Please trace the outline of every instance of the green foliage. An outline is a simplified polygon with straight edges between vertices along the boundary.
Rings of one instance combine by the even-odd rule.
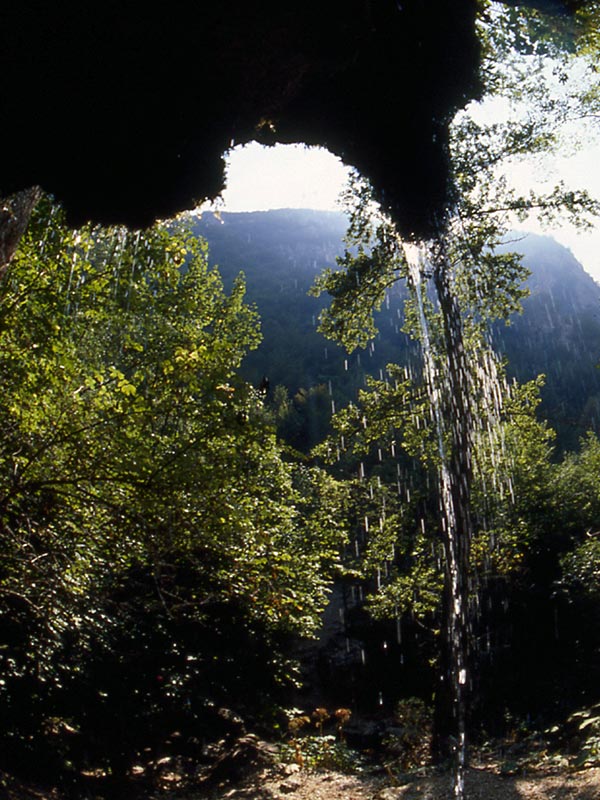
[[[548,14],[524,4],[515,7],[487,1],[482,3],[479,21],[479,35],[482,46],[482,76],[487,94],[503,96],[511,101],[534,100],[536,108],[543,110],[548,119],[548,130],[555,146],[565,146],[565,138],[552,126],[554,120],[571,121],[584,117],[591,121],[598,108],[598,91],[599,85],[596,67],[599,43],[598,38],[598,24],[599,8],[597,2],[585,2],[572,15]]]
[[[339,708],[331,713],[325,708],[319,707],[314,710],[310,716],[304,714],[298,709],[287,709],[289,741],[280,744],[280,756],[284,762],[296,764],[300,767],[309,771],[332,770],[348,773],[360,772],[364,767],[364,760],[358,752],[348,747],[344,740],[344,726],[351,717],[351,711],[346,708]],[[336,728],[337,734],[324,733],[323,728],[334,724]],[[318,731],[318,735],[309,732],[314,726]]]
[[[473,559],[481,575],[507,575],[520,569],[526,554],[541,541],[547,532],[547,517],[544,512],[552,501],[552,489],[555,469],[551,462],[554,433],[546,424],[537,420],[536,411],[539,405],[539,389],[543,382],[542,378],[521,386],[514,384],[506,400],[499,428],[491,435],[481,434],[474,451],[475,476],[472,495],[473,509],[480,521],[473,545]]]
[[[205,704],[236,693],[259,702],[277,681],[289,681],[294,675],[282,652],[283,638],[293,633],[308,635],[317,627],[344,534],[337,509],[345,493],[325,472],[284,462],[263,399],[236,374],[245,353],[260,341],[256,311],[245,304],[242,275],[226,295],[219,274],[207,266],[205,245],[180,223],[140,233],[93,228],[71,231],[63,224],[61,211],[44,199],[0,287],[0,416],[5,434],[0,445],[0,521],[4,545],[0,565],[0,602],[4,615],[0,656],[6,678],[0,690],[10,710],[7,735],[22,743],[31,735],[18,730],[24,724],[39,728],[45,707],[69,705],[78,694],[86,700],[65,712],[81,735],[94,736],[94,726],[108,730],[120,714],[130,718],[130,732],[117,743],[104,738],[111,770],[119,771],[154,728],[149,721],[166,713],[182,713],[190,696]],[[250,648],[244,676],[238,661],[241,648]],[[32,712],[30,723],[18,708],[25,695]]]
[[[272,398],[268,403],[279,436],[291,447],[299,453],[307,453],[325,437],[329,429],[332,405],[332,400],[327,388],[324,384],[320,384],[307,390],[301,387],[291,398],[286,387],[281,385],[276,386]]]
[[[321,312],[319,330],[327,337],[342,344],[350,351],[360,346],[364,348],[375,335],[373,312],[380,309],[385,297],[386,289],[394,284],[406,272],[406,266],[393,225],[375,210],[371,197],[370,186],[356,173],[352,173],[346,195],[346,201],[350,216],[350,223],[345,240],[346,248],[344,255],[336,259],[338,270],[326,269],[316,280],[311,293],[318,296],[327,291],[331,298],[331,304]]]
[[[291,743],[285,743],[280,746],[280,755],[283,763],[300,763],[302,767],[308,771],[325,771],[330,770],[350,774],[356,774],[365,769],[365,760],[358,751],[352,750],[345,742],[338,740],[334,734],[325,734],[323,735],[306,735]]]
[[[394,715],[396,726],[394,732],[388,735],[383,742],[388,768],[398,768],[404,771],[424,766],[429,763],[432,731],[432,710],[419,698],[411,697],[397,702]]]
[[[554,490],[554,501],[558,514],[564,509],[563,525],[564,533],[579,537],[584,531],[594,535],[600,528],[600,440],[591,432],[581,441],[579,452],[566,455],[559,469]]]
[[[575,724],[578,730],[580,745],[574,760],[574,766],[578,768],[586,768],[596,766],[600,763],[600,705],[595,705],[572,714],[566,724]]]
[[[409,613],[425,624],[441,609],[443,578],[443,553],[438,531],[434,477],[439,461],[436,439],[429,422],[426,401],[422,394],[410,404],[411,387],[407,382],[394,384],[394,376],[401,373],[391,366],[389,382],[371,381],[371,390],[360,393],[359,402],[337,413],[333,420],[337,434],[317,450],[335,459],[340,435],[348,451],[362,458],[378,450],[391,462],[408,458],[402,471],[410,477],[410,495],[402,496],[396,468],[391,474],[392,486],[378,485],[376,480],[354,483],[353,513],[357,521],[369,517],[380,523],[371,525],[359,560],[354,564],[351,549],[347,561],[353,570],[367,578],[385,570],[385,579],[369,601],[370,611],[378,618],[395,618],[398,614]],[[539,404],[539,382],[514,387],[506,400],[496,428],[481,430],[474,440],[473,457],[472,512],[478,523],[471,554],[472,567],[482,580],[518,572],[526,559],[540,544],[547,532],[556,468],[551,462],[553,433],[546,424],[536,421],[536,410]]]
[[[561,563],[563,574],[561,581],[562,585],[568,587],[571,591],[575,591],[589,595],[596,599],[600,599],[600,542],[596,536],[586,540],[580,544],[572,551],[566,554],[562,559]]]
[[[415,384],[407,378],[404,369],[395,365],[388,365],[386,378],[382,380],[366,377],[367,390],[359,390],[357,400],[335,414],[333,423],[343,449],[350,449],[357,455],[368,454],[375,444],[387,452],[404,450],[411,456],[420,456],[424,463],[437,463],[436,444],[424,439],[423,432],[427,427],[428,401],[424,387]],[[334,460],[339,451],[337,436],[327,441],[315,449],[316,453],[329,460]]]

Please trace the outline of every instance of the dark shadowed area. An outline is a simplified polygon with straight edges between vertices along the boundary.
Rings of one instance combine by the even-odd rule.
[[[359,0],[284,4],[272,1],[256,6],[237,2],[158,5],[109,2],[57,8],[35,2],[6,4],[1,14],[0,51],[3,78],[0,90],[4,145],[0,150],[0,190],[3,196],[37,183],[61,199],[75,225],[87,220],[142,226],[220,194],[224,179],[222,154],[235,142],[301,142],[325,146],[371,179],[384,206],[401,220],[406,233],[425,234],[447,202],[449,193],[446,151],[447,123],[456,110],[478,94],[478,45],[474,30],[475,0],[385,1],[376,3]]]

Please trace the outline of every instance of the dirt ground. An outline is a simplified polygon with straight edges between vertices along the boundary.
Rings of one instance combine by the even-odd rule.
[[[256,781],[242,788],[224,790],[213,795],[214,800],[309,800],[449,800],[453,796],[450,778],[446,775],[416,777],[405,783],[382,776],[347,775],[335,772],[309,773],[289,767],[275,774],[264,774]],[[505,776],[500,774],[491,767],[485,768],[481,767],[468,770],[466,781],[467,800],[600,800],[600,767],[581,771],[552,774],[532,773],[527,775]],[[192,794],[184,800],[205,800],[206,795]]]
[[[208,787],[204,782],[182,782],[178,774],[165,772],[159,789],[144,791],[141,786],[118,796],[146,800],[401,800],[451,800],[454,796],[449,772],[441,773],[429,768],[418,774],[387,774],[381,769],[375,771],[370,768],[351,774],[333,770],[311,771],[292,763],[283,764],[271,762],[253,768],[245,780],[232,784],[228,778],[220,785]],[[466,776],[466,800],[600,800],[600,767],[577,770],[567,767],[533,767],[515,774],[504,774],[500,762],[488,759],[469,769]],[[56,790],[44,789],[0,772],[0,800],[67,800],[66,795]],[[69,794],[69,800],[94,800],[112,796],[105,791],[96,792],[89,788],[76,797],[77,792]]]
[[[446,775],[393,779],[385,775],[349,775],[334,771],[310,772],[288,765],[282,768],[263,771],[242,786],[228,787],[208,793],[203,789],[164,791],[147,796],[147,800],[284,800],[390,800],[450,800],[453,796],[450,778]],[[535,772],[525,775],[502,775],[492,767],[480,767],[468,770],[466,782],[467,800],[600,800],[600,767],[575,772],[547,773]],[[0,782],[0,799],[5,800],[61,800],[61,795],[53,791],[46,791],[5,779]]]

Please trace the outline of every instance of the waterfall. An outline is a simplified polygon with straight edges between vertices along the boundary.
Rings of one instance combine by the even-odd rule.
[[[478,557],[485,544],[486,507],[493,511],[493,497],[482,496],[488,486],[498,497],[512,493],[504,444],[504,402],[508,387],[501,382],[503,370],[491,347],[489,323],[514,309],[520,275],[516,262],[493,264],[502,278],[496,287],[485,270],[500,239],[501,225],[476,231],[476,247],[470,240],[471,232],[457,206],[438,224],[435,238],[429,242],[405,243],[385,215],[363,205],[360,201],[353,213],[364,241],[349,240],[371,254],[372,283],[364,296],[354,290],[359,271],[352,259],[345,261],[347,283],[338,279],[323,283],[334,299],[325,319],[330,323],[353,312],[358,325],[370,323],[363,312],[366,299],[376,307],[396,280],[406,279],[413,297],[405,315],[405,331],[420,340],[422,381],[414,381],[412,367],[404,367],[405,386],[399,385],[400,367],[395,375],[395,389],[391,393],[386,374],[373,381],[361,423],[360,410],[348,416],[362,444],[375,445],[379,465],[390,442],[378,438],[385,425],[393,442],[389,450],[396,459],[396,427],[407,438],[399,447],[425,467],[435,460],[439,531],[444,556],[434,544],[430,561],[439,571],[444,565],[442,685],[436,706],[438,715],[447,699],[449,704],[435,729],[439,743],[454,750],[454,797],[464,799],[467,755],[467,721],[473,681],[470,672],[473,612],[477,610],[478,575],[472,561],[472,545]],[[407,515],[411,515],[411,482],[397,464],[396,488]],[[385,595],[389,577],[385,557],[373,575],[383,607],[396,589],[391,578],[392,593]],[[353,329],[330,327],[328,332],[352,347],[363,342]],[[356,546],[357,557],[368,550],[369,527],[365,525],[360,550]],[[403,597],[404,588],[398,583],[398,597],[409,612],[412,600]],[[368,479],[362,460],[357,472],[361,481]],[[368,412],[373,413],[374,431],[367,431]],[[396,610],[398,645],[401,641],[400,616]],[[425,540],[423,510],[419,510]],[[429,474],[426,469],[425,482],[429,490]],[[385,399],[379,405],[378,393]]]
[[[417,305],[423,353],[424,375],[438,443],[440,506],[446,568],[447,641],[449,652],[455,734],[454,771],[454,797],[463,800],[467,747],[466,726],[468,698],[469,602],[469,557],[472,534],[470,514],[472,419],[460,310],[450,288],[448,264],[441,245],[423,244],[419,246],[404,244],[404,250],[408,265],[408,275]],[[442,316],[447,365],[443,375],[437,366],[424,304],[423,287],[426,276],[431,277]]]

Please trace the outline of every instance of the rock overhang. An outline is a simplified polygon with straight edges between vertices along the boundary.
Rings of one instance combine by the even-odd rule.
[[[0,90],[4,145],[0,150],[0,192],[6,194],[37,183],[61,200],[73,225],[87,220],[141,227],[219,195],[224,185],[224,155],[231,146],[255,140],[266,144],[298,142],[325,147],[371,180],[377,198],[407,236],[430,236],[452,195],[448,159],[448,124],[457,110],[479,95],[479,45],[475,28],[477,0],[343,0],[251,3],[233,0],[227,3],[153,4],[107,0],[102,3],[56,7],[46,3],[21,2],[5,6],[0,34],[0,55],[3,77]]]

